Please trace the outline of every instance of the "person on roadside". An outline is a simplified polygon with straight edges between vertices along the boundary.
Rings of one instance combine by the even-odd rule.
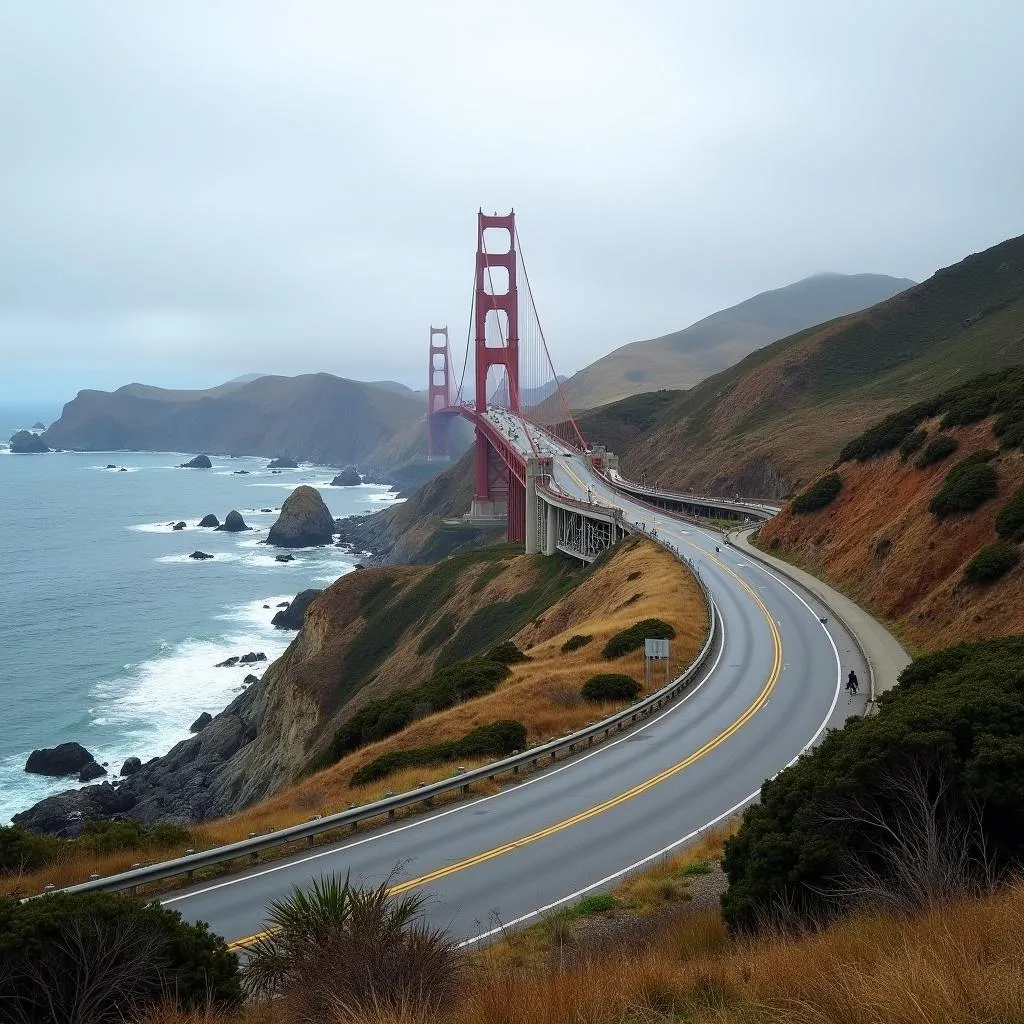
[[[859,688],[859,681],[854,670],[851,669],[847,680],[846,687],[851,693],[853,695],[857,695]]]

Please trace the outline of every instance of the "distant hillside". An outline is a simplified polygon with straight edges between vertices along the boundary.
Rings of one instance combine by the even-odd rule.
[[[1024,367],[978,377],[941,398],[891,416],[848,445],[842,462],[833,469],[840,482],[838,492],[819,509],[799,513],[793,503],[759,531],[761,547],[779,553],[835,584],[879,616],[896,624],[902,637],[916,650],[931,651],[957,642],[1024,633],[1024,608],[1019,600],[1024,574],[1019,545],[1024,529]]]
[[[843,445],[877,419],[899,407],[937,393],[984,370],[1024,362],[1024,239],[1021,235],[937,272],[932,278],[872,308],[808,329],[765,347],[685,393],[675,393],[652,412],[650,395],[641,395],[582,417],[583,431],[599,441],[600,433],[588,425],[593,415],[620,422],[641,413],[647,424],[625,451],[624,472],[635,477],[645,468],[649,478],[680,488],[783,497],[835,459]]]
[[[635,394],[656,389],[686,389],[732,365],[756,349],[798,331],[874,305],[914,285],[912,280],[870,274],[848,275],[830,273],[816,275],[779,289],[763,292],[732,307],[719,311],[687,328],[656,339],[631,343],[618,349],[575,374],[564,387],[572,409],[591,409]]]
[[[386,469],[415,447],[417,431],[422,431],[425,408],[422,397],[394,385],[376,386],[319,373],[293,377],[261,376],[249,381],[233,381],[205,391],[171,391],[140,384],[129,384],[112,393],[86,390],[65,406],[60,418],[43,436],[51,447],[91,450],[139,449],[269,456],[287,454],[297,459],[340,465],[354,463]],[[378,460],[377,453],[401,435],[406,439],[399,452]]]

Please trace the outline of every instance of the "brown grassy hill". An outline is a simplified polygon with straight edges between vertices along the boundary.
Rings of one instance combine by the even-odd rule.
[[[281,827],[395,791],[451,774],[453,762],[400,770],[373,784],[350,786],[352,772],[382,754],[458,738],[476,726],[507,718],[523,722],[530,742],[545,740],[579,727],[615,707],[584,702],[578,694],[583,682],[596,672],[624,672],[643,682],[642,654],[634,653],[610,662],[600,657],[603,644],[617,631],[654,616],[675,627],[674,667],[688,664],[702,645],[708,624],[697,583],[676,559],[641,537],[623,542],[590,570],[574,572],[558,558],[528,557],[503,548],[456,557],[433,567],[384,567],[345,576],[310,606],[305,627],[283,657],[268,669],[261,684],[264,704],[276,709],[231,769],[247,788],[239,796],[246,809],[203,825],[195,832],[193,845],[209,846],[245,837],[249,832]],[[336,728],[369,701],[423,681],[440,662],[478,652],[510,636],[528,656],[492,693],[421,718],[391,736],[358,749],[325,768],[303,775]],[[67,862],[18,878],[0,879],[0,892],[14,886],[31,893],[44,883],[69,884],[97,871],[110,874],[139,859],[133,851],[89,858],[69,850]],[[562,644],[577,634],[593,638],[575,651],[562,652]],[[268,759],[276,766],[274,779],[259,778]],[[178,855],[181,849],[153,851],[151,857]],[[444,567],[461,563],[460,571],[452,576]],[[392,624],[382,638],[380,626],[384,619]],[[466,767],[480,762],[459,758]]]
[[[922,470],[916,467],[914,454],[904,459],[897,450],[862,462],[846,460],[837,469],[843,485],[837,497],[822,510],[797,515],[790,506],[759,530],[758,543],[767,550],[787,558],[833,584],[892,625],[914,651],[930,651],[961,641],[1024,633],[1024,568],[1020,564],[992,583],[967,584],[963,581],[965,567],[981,549],[997,540],[995,517],[1024,482],[1024,452],[1004,449],[988,463],[997,473],[998,491],[973,512],[936,517],[929,507],[953,466],[971,454],[999,448],[992,430],[995,420],[991,417],[979,422],[942,431],[959,442],[954,454]],[[941,416],[927,418],[922,425],[934,438],[939,432]]]
[[[736,305],[717,312],[684,329],[658,338],[624,345],[575,374],[563,386],[572,409],[590,409],[655,388],[684,389],[732,365],[756,349],[795,332],[871,306],[915,284],[910,280],[870,274],[848,275],[829,273],[819,274],[778,289],[760,293]]]
[[[635,475],[646,468],[648,477],[676,487],[781,497],[828,465],[846,442],[884,414],[990,368],[1018,363],[1024,358],[1024,239],[1021,235],[936,273],[932,278],[872,308],[802,332],[768,346],[663,405],[646,435],[626,452],[624,472]],[[620,417],[648,396],[639,396],[612,407]]]

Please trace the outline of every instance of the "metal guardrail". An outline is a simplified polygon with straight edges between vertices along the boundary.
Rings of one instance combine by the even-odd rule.
[[[603,732],[605,738],[659,709],[682,693],[707,661],[720,630],[718,611],[704,582],[694,573],[704,597],[709,617],[708,636],[696,659],[679,676],[651,695],[608,717],[564,737],[541,744],[509,757],[425,786],[327,816],[319,817],[291,827],[223,846],[70,886],[59,891],[75,893],[93,891],[136,891],[139,886],[183,875],[189,878],[196,871],[246,857],[255,862],[262,851],[304,840],[312,847],[316,837],[328,832],[353,829],[361,822],[381,817],[393,820],[398,810],[430,801],[434,797],[460,790],[467,795],[472,784],[506,773],[516,774],[524,766],[538,766],[544,757],[554,761],[561,752],[574,753],[578,747],[590,747]],[[679,556],[691,569],[690,561]]]
[[[764,520],[770,519],[779,511],[781,507],[765,503],[737,500],[705,495],[689,494],[652,487],[629,480],[613,470],[607,478],[613,487],[630,493],[639,492],[662,499],[695,505],[701,505],[711,508],[720,508],[738,512],[747,512]]]

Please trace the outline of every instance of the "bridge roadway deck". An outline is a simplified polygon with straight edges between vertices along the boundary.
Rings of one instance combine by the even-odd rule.
[[[234,941],[260,930],[266,903],[322,874],[351,872],[353,879],[374,883],[397,871],[397,878],[430,893],[429,917],[464,940],[477,937],[566,898],[677,842],[754,798],[762,781],[785,766],[829,725],[838,726],[848,715],[862,712],[864,701],[840,693],[840,679],[849,666],[864,671],[852,639],[832,624],[822,626],[816,601],[726,546],[715,552],[716,535],[658,514],[617,494],[588,468],[584,457],[556,456],[555,483],[568,493],[585,499],[588,482],[595,499],[622,507],[628,520],[655,529],[691,559],[710,588],[721,616],[724,637],[700,679],[682,700],[619,739],[499,792],[357,838],[171,895],[164,901],[191,919],[207,920],[215,931]]]

